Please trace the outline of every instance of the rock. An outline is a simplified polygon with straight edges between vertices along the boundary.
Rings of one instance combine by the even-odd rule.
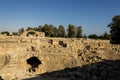
[[[96,76],[94,74],[92,77],[92,80],[98,80]]]
[[[107,77],[107,73],[105,69],[101,71],[100,74],[102,77]]]
[[[72,38],[52,38],[44,37],[44,33],[40,33],[35,31],[31,31],[36,35],[31,36],[27,35],[31,33],[30,31],[26,32],[24,33],[20,36],[4,36],[0,37],[0,51],[1,49],[0,56],[0,74],[2,75],[1,77],[7,79],[5,78],[11,79],[9,78],[14,78],[18,77],[18,79],[22,79],[25,78],[25,75],[29,74],[31,75],[27,77],[33,76],[32,77],[37,74],[42,74],[51,72],[64,70],[63,72],[59,73],[59,72],[54,74],[53,76],[51,73],[51,76],[55,77],[59,76],[59,78],[62,77],[66,77],[60,79],[75,79],[75,80],[79,79],[84,80],[86,79],[87,80],[91,78],[92,80],[95,79],[103,79],[99,77],[103,77],[104,78],[109,75],[114,75],[119,74],[119,66],[117,66],[115,65],[120,63],[113,64],[109,63],[99,63],[100,61],[109,60],[115,60],[120,59],[120,55],[119,50],[120,45],[115,45],[109,44],[109,41],[107,40],[97,40],[78,38],[80,39]],[[31,59],[33,57],[37,57],[41,62],[41,64],[37,65],[38,63],[34,58],[28,65],[27,61],[30,57]],[[74,67],[75,67],[77,66],[80,68],[71,69]],[[117,54],[112,54],[115,52],[117,52]],[[71,68],[67,70],[66,69],[66,68]],[[13,76],[16,75],[18,76]]]
[[[77,78],[74,76],[70,76],[71,80],[75,80]]]

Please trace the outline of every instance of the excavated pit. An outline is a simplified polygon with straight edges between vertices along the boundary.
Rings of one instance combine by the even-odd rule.
[[[41,63],[42,65],[41,61],[36,57],[34,56],[26,60],[27,61],[27,65],[28,64],[32,67],[29,68],[29,72],[36,72],[35,69],[36,68],[38,68]]]

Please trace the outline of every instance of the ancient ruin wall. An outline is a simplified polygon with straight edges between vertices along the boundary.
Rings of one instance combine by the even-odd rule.
[[[19,72],[19,74],[24,72],[25,73],[33,71],[37,74],[59,70],[66,68],[74,67],[76,66],[80,66],[84,65],[101,61],[106,59],[107,60],[111,60],[120,59],[120,54],[119,56],[120,50],[120,46],[118,45],[116,45],[110,44],[108,40],[98,40],[78,38],[79,39],[73,38],[56,38],[38,37],[21,37],[15,36],[17,37],[11,36],[13,37],[1,37],[0,42],[0,51],[1,49],[0,56],[1,54],[0,61],[1,59],[0,68],[1,68],[0,72],[1,76],[5,77],[4,75],[9,73],[18,77],[21,75],[15,74]],[[33,57],[34,57],[38,58],[35,60],[36,62],[35,64],[31,65],[33,63],[28,63],[27,61]],[[10,75],[6,75],[6,76],[10,76],[11,79],[11,77]],[[39,61],[36,60],[38,59]],[[41,63],[38,62],[40,61]],[[33,67],[36,66],[38,67]],[[21,70],[20,72],[18,71]]]

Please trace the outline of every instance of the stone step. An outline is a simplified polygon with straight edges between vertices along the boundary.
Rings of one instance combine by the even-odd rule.
[[[12,64],[11,64],[10,64],[5,67],[7,68],[12,68],[16,66]]]
[[[15,63],[18,62],[14,59],[12,59],[8,62],[11,63]]]
[[[16,62],[14,61],[10,62],[8,63],[10,64],[16,64]]]

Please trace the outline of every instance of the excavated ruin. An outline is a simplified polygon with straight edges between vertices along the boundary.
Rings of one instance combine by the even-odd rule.
[[[0,80],[4,79],[5,80],[22,80],[20,79],[27,80],[119,80],[120,78],[120,45],[116,45],[112,44],[109,43],[109,40],[96,40],[92,39],[76,38],[52,38],[44,37],[44,33],[33,32],[38,35],[36,36],[32,35],[26,36],[26,34],[30,33],[29,31],[24,33],[20,36],[0,36],[0,51],[1,49],[0,56]]]
[[[26,60],[27,61],[27,65],[28,64],[32,67],[29,68],[29,72],[36,72],[35,68],[39,68],[38,67],[41,63],[42,65],[41,61],[36,57],[34,56]]]

